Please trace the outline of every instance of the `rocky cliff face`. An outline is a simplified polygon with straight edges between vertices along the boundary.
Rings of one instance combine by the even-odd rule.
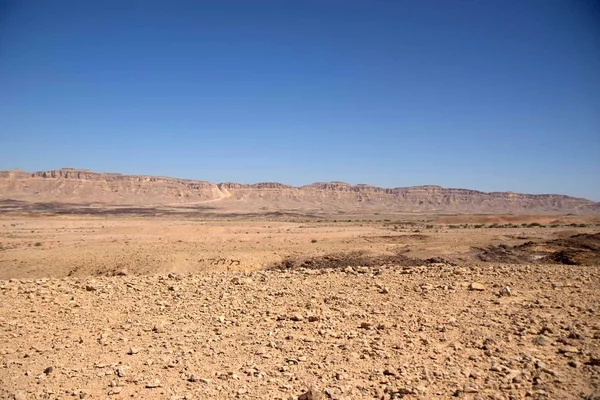
[[[341,182],[318,183],[297,187],[271,182],[253,184],[225,183],[215,184],[210,182],[151,176],[139,176],[110,173],[98,173],[87,170],[64,168],[64,169],[31,173],[20,171],[0,171],[0,198],[36,202],[94,203],[117,205],[190,205],[208,203],[215,208],[253,211],[258,210],[297,210],[363,212],[453,212],[478,213],[482,212],[505,213],[563,213],[600,214],[600,204],[584,199],[552,194],[536,195],[501,192],[488,193],[465,189],[450,189],[437,186],[422,186],[388,189],[365,185],[351,185]]]

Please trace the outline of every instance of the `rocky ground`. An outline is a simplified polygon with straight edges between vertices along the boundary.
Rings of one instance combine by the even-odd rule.
[[[445,398],[480,399],[600,399],[600,266],[518,265],[484,263],[465,266],[430,264],[426,266],[396,266],[225,272],[131,276],[16,279],[0,281],[0,398],[25,399],[88,398],[200,399],[204,398],[277,399],[428,399]]]

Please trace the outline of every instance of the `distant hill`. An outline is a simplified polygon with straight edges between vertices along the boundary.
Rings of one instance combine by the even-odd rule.
[[[153,176],[126,175],[115,173],[99,173],[80,169],[64,168],[59,170],[43,171],[31,173],[17,170],[0,172],[0,200],[15,200],[40,203],[51,202],[85,204],[152,206],[177,205],[205,205],[215,209],[247,212],[266,211],[383,212],[523,213],[551,213],[600,214],[600,203],[558,194],[544,194],[538,195],[507,192],[484,192],[466,189],[454,189],[435,186],[420,186],[396,188],[382,188],[366,185],[351,185],[341,182],[315,183],[299,187],[270,182],[252,184],[220,183]]]

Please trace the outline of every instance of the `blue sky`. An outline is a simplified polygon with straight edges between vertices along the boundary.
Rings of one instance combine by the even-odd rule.
[[[592,0],[374,1],[227,1],[160,1],[0,0],[0,169],[44,170],[70,166],[108,172],[163,175],[204,180],[245,182],[276,181],[296,185],[333,180],[393,187],[428,184],[493,191],[560,193],[600,200],[600,3]]]

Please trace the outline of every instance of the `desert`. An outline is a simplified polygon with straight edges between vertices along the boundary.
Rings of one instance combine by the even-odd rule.
[[[383,199],[365,209],[348,200],[347,187],[338,184],[312,189],[309,201],[297,194],[293,203],[286,188],[270,184],[267,202],[263,186],[243,189],[222,200],[207,198],[180,203],[170,180],[154,187],[153,202],[128,202],[107,195],[105,177],[28,174],[21,178],[5,172],[0,207],[0,397],[9,399],[108,398],[188,399],[214,398],[341,399],[598,399],[600,391],[600,223],[596,203],[559,197],[563,211],[524,211],[522,203],[504,195],[494,211],[477,192],[440,207],[436,191],[417,200],[442,209],[397,210],[408,206]],[[138,177],[120,177],[118,190],[130,193],[140,189]],[[86,200],[77,202],[77,190],[86,187]],[[472,204],[470,213],[460,204]],[[350,190],[352,197],[365,192]],[[331,196],[338,196],[333,210]]]

